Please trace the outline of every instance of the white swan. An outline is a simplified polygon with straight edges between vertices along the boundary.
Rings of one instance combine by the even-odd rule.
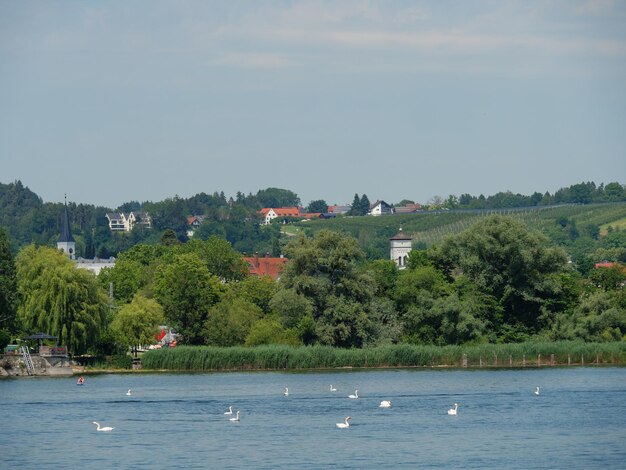
[[[233,422],[238,422],[239,420],[240,413],[239,409],[236,413],[236,417],[234,417],[230,418],[230,421]]]
[[[332,383],[330,386],[330,391],[332,392],[337,391],[337,389],[333,387]]]
[[[541,387],[537,386],[535,391],[534,394],[538,396],[540,395],[540,388]]]
[[[392,406],[391,401],[387,400],[382,400],[379,406],[379,407],[384,408],[390,408]]]
[[[458,405],[457,403],[454,403],[454,408],[449,409],[447,412],[450,415],[457,415]]]
[[[285,387],[284,396],[288,396],[289,395],[289,391],[287,387]]]
[[[233,414],[232,407],[233,406],[229,406],[229,407],[228,411],[224,412],[225,415],[231,415]]]
[[[347,417],[346,417],[344,422],[342,423],[336,423],[336,426],[339,428],[348,428],[350,427],[349,420],[352,418],[349,416]]]
[[[348,396],[348,398],[352,399],[356,399],[360,398],[358,396],[358,390],[355,390],[355,393]]]
[[[111,431],[115,428],[113,427],[101,427],[101,425],[99,423],[94,421],[93,424],[97,425],[97,431],[106,432]]]
[[[131,396],[132,395],[131,390],[132,389],[128,389],[128,391],[126,393],[127,396]]]

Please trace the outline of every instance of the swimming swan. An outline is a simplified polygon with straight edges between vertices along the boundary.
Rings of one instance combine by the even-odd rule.
[[[379,407],[384,408],[390,408],[392,406],[391,401],[387,400],[382,400],[379,406]]]
[[[330,385],[330,391],[333,392],[338,390],[332,386],[334,385]]]
[[[115,428],[113,427],[101,427],[101,425],[99,423],[94,421],[93,424],[97,425],[97,431],[106,432],[111,431]]]
[[[285,387],[284,396],[288,396],[289,395],[289,391],[287,387]]]
[[[233,422],[238,422],[239,420],[240,413],[239,409],[236,413],[236,417],[234,417],[230,418],[230,421]]]
[[[349,416],[347,417],[346,417],[344,422],[342,423],[336,423],[336,426],[339,428],[348,428],[350,427],[349,420],[352,418]]]
[[[227,412],[224,412],[225,415],[231,415],[233,414],[232,407],[233,406],[229,406],[229,408]]]
[[[537,386],[535,391],[534,394],[538,396],[540,395],[540,388],[541,387]]]
[[[358,396],[358,390],[355,390],[355,393],[348,396],[348,398],[352,399],[356,399],[360,398]]]
[[[450,415],[457,415],[458,404],[456,403],[453,404],[454,408],[449,409],[447,412]]]
[[[132,395],[131,390],[132,389],[128,389],[128,391],[126,393],[127,396],[131,396]]]

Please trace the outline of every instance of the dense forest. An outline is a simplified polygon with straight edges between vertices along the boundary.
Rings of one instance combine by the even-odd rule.
[[[626,232],[621,228],[626,216],[624,203],[590,200],[588,204],[493,214],[471,212],[471,221],[459,225],[461,211],[439,211],[435,213],[384,217],[350,217],[288,225],[289,231],[281,224],[261,225],[255,213],[260,206],[298,204],[295,192],[273,188],[229,201],[221,194],[124,207],[117,210],[142,209],[153,214],[154,228],[111,234],[98,218],[109,210],[71,204],[74,234],[84,250],[115,246],[116,265],[97,276],[76,266],[54,247],[62,206],[46,204],[19,182],[2,187],[2,226],[0,230],[0,341],[5,343],[22,332],[43,331],[56,335],[74,353],[110,354],[152,342],[156,325],[166,324],[176,329],[184,344],[219,346],[278,344],[358,348],[398,343],[443,345],[521,342],[531,340],[623,341],[626,334],[626,298],[623,287],[626,280]],[[397,231],[397,220],[415,234],[436,220],[445,222],[436,226],[448,228],[441,238],[415,244],[406,269],[400,271],[388,257],[388,237]],[[290,260],[279,280],[247,276],[247,266],[240,254],[264,247],[270,252],[278,250]],[[208,218],[191,240],[186,240],[186,215],[202,213]],[[18,239],[13,234],[31,228],[31,239]],[[379,238],[387,244],[377,257]],[[597,267],[596,261],[614,261]]]

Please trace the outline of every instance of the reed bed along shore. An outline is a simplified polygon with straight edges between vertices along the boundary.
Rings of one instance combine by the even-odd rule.
[[[592,343],[573,341],[557,342],[539,342],[511,344],[485,344],[466,346],[442,346],[401,344],[361,349],[343,349],[324,346],[309,346],[295,347],[283,345],[272,345],[253,347],[237,347],[184,346],[144,352],[141,360],[143,369],[181,371],[273,370],[294,370],[348,368],[427,367],[519,367],[604,364],[626,364],[626,342]]]

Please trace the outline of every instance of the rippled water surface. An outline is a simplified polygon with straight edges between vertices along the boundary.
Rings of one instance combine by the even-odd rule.
[[[0,468],[321,468],[584,468],[626,468],[626,368],[599,368],[595,367],[510,370],[388,370],[294,373],[126,374],[88,376],[84,386],[75,386],[76,378],[25,378],[0,380],[1,427],[0,432]],[[240,422],[232,423],[224,413],[230,405],[241,412]],[[116,428],[111,432],[97,432],[92,420]],[[338,429],[334,424],[352,416],[350,429]],[[447,410],[455,402],[459,403],[458,416],[448,416]],[[382,399],[393,401],[390,409],[378,408]],[[360,399],[346,398],[358,388]],[[537,385],[542,388],[539,397],[533,393]],[[289,387],[289,397],[283,395],[284,387]],[[338,391],[330,392],[331,383]]]

